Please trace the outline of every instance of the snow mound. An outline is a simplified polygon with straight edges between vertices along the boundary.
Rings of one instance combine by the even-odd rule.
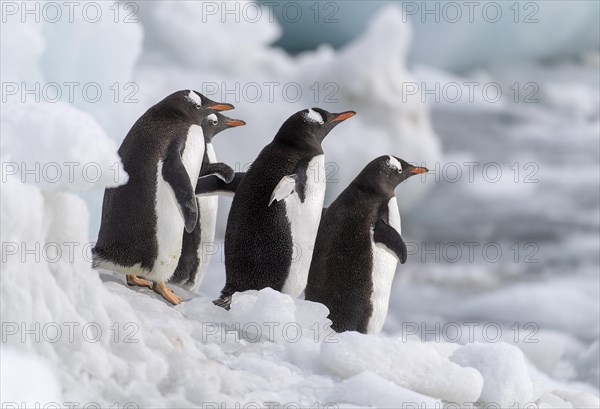
[[[423,343],[411,341],[404,342],[400,339],[382,338],[374,337],[352,332],[337,334],[338,343],[324,343],[321,350],[321,358],[326,366],[343,378],[349,378],[365,371],[371,371],[388,380],[398,385],[419,393],[452,402],[474,402],[479,398],[483,385],[483,380],[478,371],[472,368],[464,368],[443,357],[434,349]]]
[[[539,326],[561,330],[575,335],[583,339],[596,340],[600,333],[600,324],[597,320],[597,315],[587,313],[597,310],[597,299],[592,298],[598,289],[588,285],[586,281],[576,282],[562,278],[547,282],[537,283],[533,285],[522,283],[493,292],[468,298],[465,302],[455,307],[452,313],[457,316],[469,316],[473,318],[484,317],[499,322],[512,323],[515,316],[519,316],[522,322],[532,322]],[[556,293],[561,294],[562,303],[558,304],[552,301]],[[582,297],[581,294],[590,294],[592,297]]]
[[[307,301],[297,302],[289,296],[268,288],[258,291],[248,291],[235,294],[232,301],[231,314],[232,321],[248,328],[250,332],[246,332],[248,336],[256,336],[259,332],[267,336],[267,340],[277,342],[296,342],[303,338],[313,339],[316,335],[318,340],[332,333],[330,329],[331,322],[327,317],[329,313],[328,309],[323,304]],[[273,324],[281,329],[269,331],[269,326]],[[313,326],[323,331],[310,331]],[[268,335],[270,331],[271,332],[273,336]]]
[[[61,395],[60,383],[50,367],[43,361],[17,351],[12,348],[2,346],[0,349],[2,358],[0,362],[1,371],[5,374],[10,374],[10,376],[2,376],[0,379],[0,389],[2,392],[2,406],[7,408],[9,403],[14,403],[21,406],[16,407],[35,407],[36,403],[41,402],[63,402]],[[36,385],[32,389],[31,385]]]
[[[365,371],[344,381],[335,387],[328,396],[328,401],[336,402],[337,404],[346,403],[356,404],[360,407],[397,408],[402,401],[402,407],[407,408],[412,407],[419,408],[423,407],[430,408],[441,406],[441,401],[429,397],[406,389],[395,384],[370,371]]]
[[[33,19],[21,19],[7,16],[0,26],[0,46],[2,50],[2,58],[0,61],[0,69],[2,81],[8,84],[6,90],[9,90],[8,83],[13,82],[15,87],[19,87],[19,82],[24,81],[39,81],[42,75],[38,63],[46,46],[46,42],[42,35],[42,26],[35,23]]]
[[[43,191],[66,191],[79,192],[98,188],[115,186],[127,182],[127,176],[117,152],[117,147],[114,141],[108,137],[92,116],[66,103],[58,102],[54,104],[47,103],[5,104],[3,108],[3,120],[1,126],[3,159],[5,176],[16,176],[23,182],[38,185]]]
[[[528,371],[524,355],[517,347],[503,343],[490,344],[472,343],[459,349],[451,355],[450,360],[464,367],[471,367],[477,369],[483,377],[483,388],[479,401],[485,404],[494,403],[502,407],[509,407],[517,404],[521,406],[533,402],[533,386]]]
[[[280,34],[280,27],[265,17],[269,10],[255,2],[244,0],[230,3],[204,2],[146,2],[141,4],[142,22],[148,36],[146,43],[152,49],[164,51],[182,62],[191,66],[204,68],[213,66],[228,70],[236,66],[245,67],[257,53],[262,53]]]

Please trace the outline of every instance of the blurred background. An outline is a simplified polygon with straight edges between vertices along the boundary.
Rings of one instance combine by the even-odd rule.
[[[132,124],[146,109],[175,90],[194,88],[213,99],[237,105],[231,116],[245,120],[249,125],[215,137],[216,156],[238,170],[245,170],[289,114],[314,105],[333,112],[354,109],[358,115],[328,136],[324,144],[328,178],[326,206],[343,190],[364,165],[380,154],[391,154],[428,167],[431,173],[398,186],[397,192],[403,223],[403,238],[409,245],[409,261],[398,268],[384,332],[390,336],[402,333],[408,323],[416,323],[422,338],[441,332],[450,340],[467,341],[468,332],[444,332],[445,323],[495,323],[503,328],[503,340],[517,344],[540,371],[552,378],[598,393],[600,349],[600,235],[600,4],[596,1],[420,2],[367,1],[277,2],[103,2],[76,9],[72,23],[65,8],[59,14],[39,3],[39,21],[23,12],[19,3],[2,2],[2,161],[20,165],[2,171],[40,189],[44,196],[69,191],[83,197],[88,209],[80,214],[89,223],[88,238],[95,241],[99,226],[103,188],[124,181],[116,150]],[[35,180],[24,171],[38,163],[58,163],[65,173],[64,162],[95,163],[103,176],[98,179],[75,172],[75,181]],[[217,238],[220,248],[198,293],[215,298],[224,282],[222,241],[230,198],[221,198]]]

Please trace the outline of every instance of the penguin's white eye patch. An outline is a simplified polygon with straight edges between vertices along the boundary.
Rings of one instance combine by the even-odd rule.
[[[190,90],[187,96],[187,97],[191,102],[195,104],[197,109],[199,109],[200,108],[202,104],[200,96],[194,92],[195,91]]]
[[[218,119],[216,115],[214,113],[207,116],[207,120],[208,120],[213,124],[211,125],[216,125],[218,123]]]
[[[403,170],[401,163],[395,158],[393,156],[389,156],[388,164],[392,169],[396,169],[400,174]]]
[[[305,115],[305,117],[308,121],[320,123],[318,124],[324,124],[324,121],[322,115],[316,111],[312,109],[308,109],[308,111]]]

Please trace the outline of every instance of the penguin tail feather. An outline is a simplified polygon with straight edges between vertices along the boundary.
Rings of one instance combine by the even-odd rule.
[[[99,268],[100,264],[104,261],[103,259],[98,253],[97,249],[94,247],[92,250],[92,268],[95,269]]]
[[[217,306],[221,307],[227,310],[231,310],[230,309],[232,298],[231,296],[224,296],[222,295],[217,299],[212,302]]]

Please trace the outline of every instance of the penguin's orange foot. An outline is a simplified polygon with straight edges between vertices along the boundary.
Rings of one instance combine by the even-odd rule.
[[[181,303],[183,299],[177,295],[169,288],[162,282],[156,282],[152,288],[155,292],[159,294],[173,305],[177,305]]]
[[[146,287],[151,289],[153,288],[153,284],[152,282],[138,277],[134,275],[126,275],[127,283],[130,286],[137,286]]]

